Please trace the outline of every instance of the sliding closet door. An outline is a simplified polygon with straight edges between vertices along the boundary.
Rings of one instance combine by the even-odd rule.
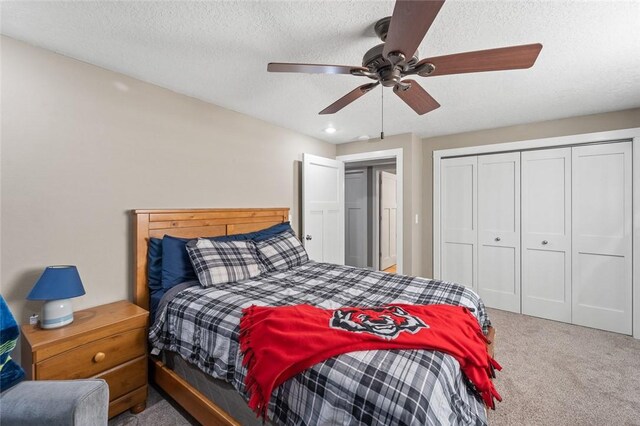
[[[575,147],[572,152],[573,168],[573,288],[572,294],[573,323],[628,334],[632,332],[632,174],[631,142]]]
[[[565,322],[571,322],[571,148],[521,152],[522,179],[522,313]]]
[[[476,289],[477,265],[477,157],[462,157],[464,158],[442,159],[441,164],[441,274],[439,278],[443,280],[456,282]]]
[[[478,156],[478,291],[487,306],[519,313],[521,308],[520,299],[520,152]]]

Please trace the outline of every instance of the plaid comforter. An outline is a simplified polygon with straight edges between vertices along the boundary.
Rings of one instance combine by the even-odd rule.
[[[193,286],[179,293],[159,312],[150,332],[150,342],[156,349],[174,351],[212,376],[230,383],[247,398],[244,385],[246,373],[238,343],[239,325],[242,309],[251,305],[278,306],[306,303],[328,309],[334,309],[345,306],[376,306],[391,303],[462,305],[472,309],[486,334],[489,322],[483,303],[473,291],[456,284],[323,263],[310,262],[283,272],[275,272],[235,284],[217,284],[207,288]],[[481,401],[469,387],[455,358],[440,352],[419,350],[374,351],[348,352],[320,363],[289,380],[274,391],[269,404],[268,415],[275,424],[290,425],[483,425],[487,423],[485,410]]]

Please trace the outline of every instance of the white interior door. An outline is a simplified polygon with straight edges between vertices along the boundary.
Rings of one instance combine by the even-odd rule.
[[[367,266],[368,243],[367,232],[368,215],[367,200],[367,174],[366,170],[358,169],[360,170],[350,170],[345,172],[345,264],[352,266],[366,268]]]
[[[380,269],[384,270],[397,263],[397,182],[396,175],[388,172],[380,171],[380,233]]]
[[[598,145],[592,145],[572,148],[573,186],[573,242],[573,290],[572,295],[573,323],[631,335],[632,329],[632,176],[631,142]]]
[[[520,292],[520,152],[478,156],[478,291],[487,306],[519,313],[521,309]]]
[[[440,279],[455,282],[476,289],[477,277],[477,238],[478,234],[477,223],[477,156],[446,159],[441,160],[441,270]]]
[[[522,202],[522,313],[564,322],[571,322],[571,148],[562,148],[521,152]]]
[[[315,261],[339,264],[344,264],[344,218],[344,163],[340,161],[329,159],[308,154],[303,154],[302,187],[302,235],[305,247],[310,258]]]

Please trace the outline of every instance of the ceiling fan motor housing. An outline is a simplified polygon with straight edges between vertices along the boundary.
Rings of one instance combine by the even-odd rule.
[[[384,43],[377,45],[367,51],[363,57],[362,64],[363,67],[366,67],[372,70],[376,70],[387,66],[391,66],[393,64],[388,59],[383,56]],[[412,57],[404,61],[407,66],[410,67],[414,65],[419,61],[418,52],[416,51]]]
[[[395,64],[383,56],[384,42],[367,51],[363,57],[362,66],[368,68],[374,74],[371,78],[379,80],[385,86],[394,86],[402,77],[404,72],[409,71],[419,60],[417,50],[414,55],[410,58]]]

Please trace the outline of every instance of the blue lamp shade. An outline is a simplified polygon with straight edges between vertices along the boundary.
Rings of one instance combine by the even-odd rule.
[[[84,295],[85,291],[83,286],[76,266],[64,265],[52,266],[47,267],[26,298],[29,300],[51,300],[71,298]]]
[[[76,266],[66,265],[48,266],[32,289],[27,298],[29,300],[44,300],[45,302],[42,308],[41,323],[41,328],[57,328],[68,324],[73,321],[73,311],[70,298],[81,296],[86,294]]]

